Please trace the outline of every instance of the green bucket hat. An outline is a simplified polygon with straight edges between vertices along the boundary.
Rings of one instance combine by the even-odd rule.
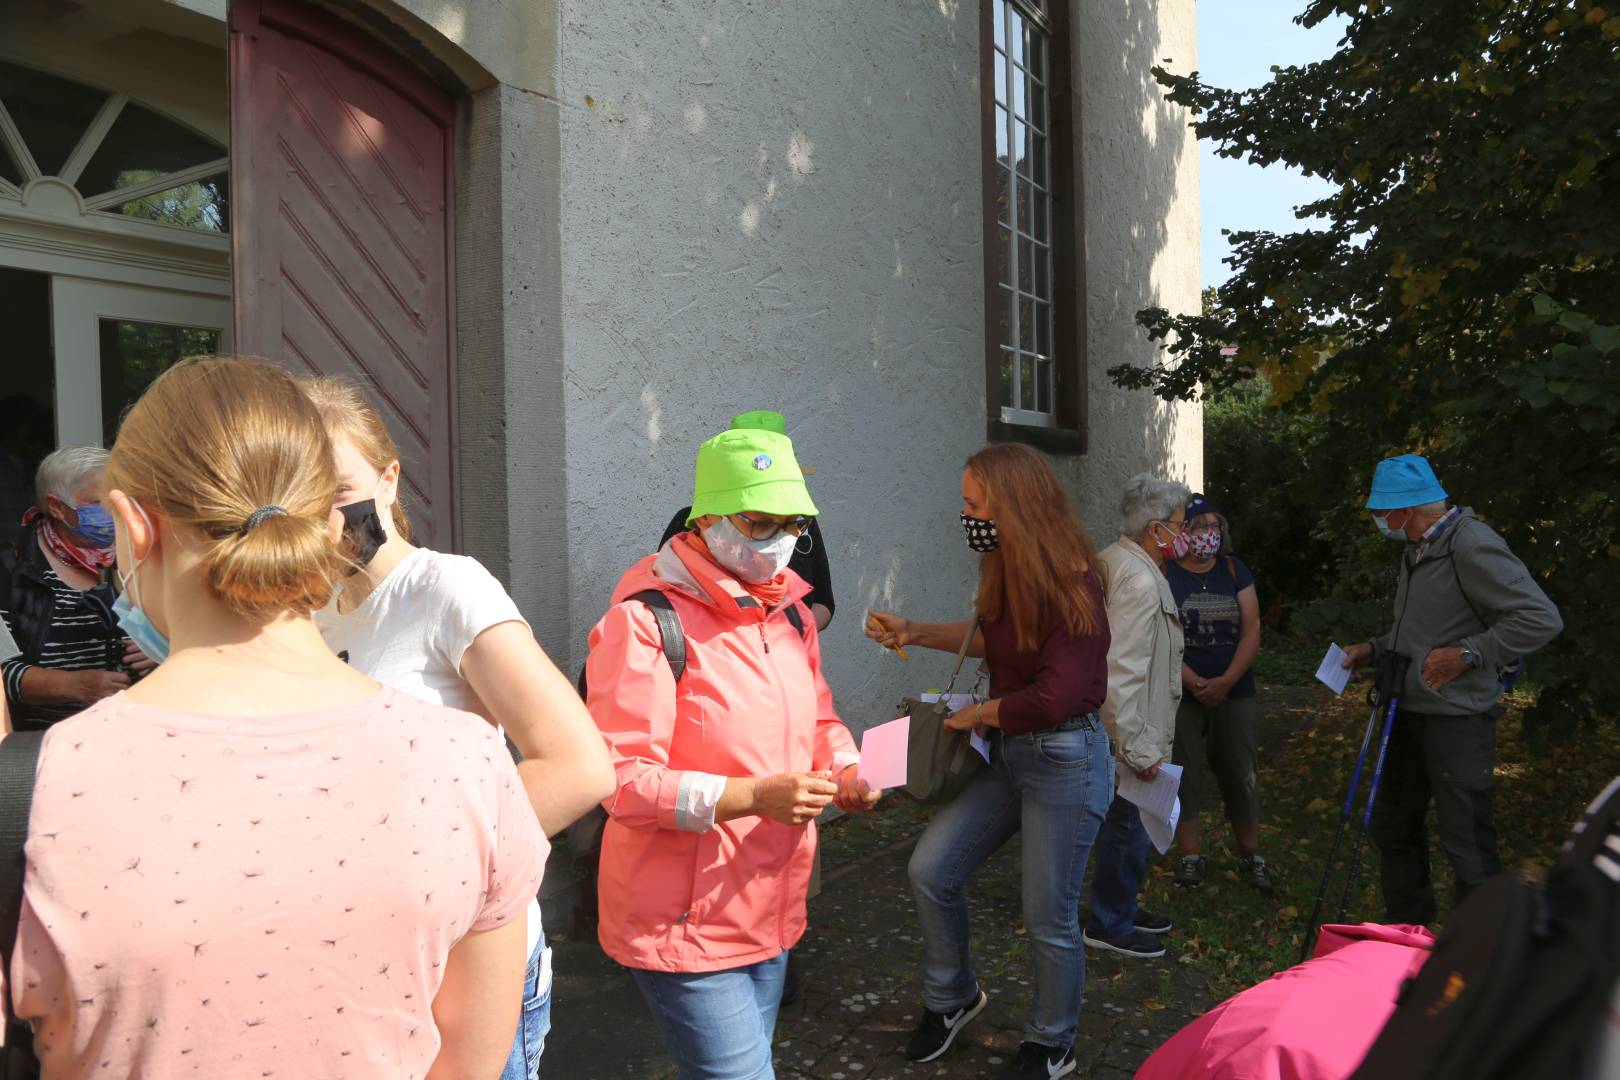
[[[786,436],[785,417],[781,413],[771,410],[754,410],[738,414],[732,418],[730,427],[734,430],[762,430]]]
[[[696,462],[693,498],[688,522],[710,514],[727,515],[750,511],[783,516],[819,514],[807,490],[791,441],[786,435],[758,428],[733,428],[709,439],[700,446]]]
[[[733,417],[730,425],[733,430],[754,429],[786,435],[786,421],[782,413],[772,410],[753,410],[738,414]],[[816,471],[813,467],[800,463],[800,470],[804,477],[812,476]]]

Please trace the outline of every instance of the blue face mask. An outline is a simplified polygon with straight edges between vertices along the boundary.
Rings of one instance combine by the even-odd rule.
[[[112,548],[115,542],[115,529],[112,515],[105,507],[95,504],[86,504],[75,507],[78,523],[74,531],[98,550],[106,550]]]
[[[1398,542],[1407,542],[1408,538],[1404,530],[1393,528],[1388,522],[1386,516],[1373,515],[1374,522],[1379,531],[1385,538]]]
[[[121,592],[112,607],[120,629],[153,663],[162,663],[170,654],[170,643],[141,608],[132,598],[132,585],[141,560],[136,559],[128,574],[119,574]],[[150,519],[139,503],[132,503],[147,523],[149,531],[151,527]]]

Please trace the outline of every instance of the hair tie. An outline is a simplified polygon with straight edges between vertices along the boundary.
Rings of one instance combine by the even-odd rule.
[[[284,516],[288,516],[288,511],[279,505],[264,505],[255,510],[247,519],[241,531],[245,533],[249,532],[269,518]]]

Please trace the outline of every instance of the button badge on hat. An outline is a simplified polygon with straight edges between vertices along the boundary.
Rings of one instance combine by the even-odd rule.
[[[772,466],[773,461],[770,455],[765,453],[760,453],[753,459],[752,464],[753,468],[760,471],[766,471]]]

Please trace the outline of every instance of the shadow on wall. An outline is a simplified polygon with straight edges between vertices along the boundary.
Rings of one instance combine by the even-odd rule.
[[[1083,460],[1067,463],[1073,490],[1082,493],[1084,519],[1100,546],[1117,535],[1119,493],[1128,477],[1145,470],[1197,485],[1202,480],[1201,421],[1197,407],[1166,404],[1146,393],[1121,391],[1107,378],[1106,368],[1122,361],[1140,365],[1153,363],[1158,351],[1133,321],[1137,310],[1157,304],[1184,309],[1198,305],[1201,286],[1196,142],[1188,129],[1190,113],[1169,103],[1150,72],[1155,63],[1191,71],[1197,57],[1193,0],[1134,0],[1126,4],[1084,5],[1081,50],[1084,161],[1086,172],[1089,452]]]
[[[576,655],[623,568],[650,548],[669,513],[688,501],[696,445],[742,408],[775,407],[786,413],[802,460],[819,468],[810,485],[823,514],[840,611],[827,636],[828,671],[845,716],[857,727],[889,719],[901,693],[943,682],[948,660],[905,664],[881,653],[860,634],[866,606],[943,619],[965,616],[977,569],[957,526],[960,464],[984,441],[982,166],[979,133],[977,5],[955,0],[844,1],[693,19],[690,10],[614,3],[564,3],[564,307],[567,329],[570,548]],[[1119,490],[1130,474],[1168,462],[1186,423],[1145,395],[1120,396],[1101,372],[1123,357],[1147,363],[1153,351],[1131,321],[1137,307],[1198,301],[1196,191],[1185,244],[1169,220],[1188,153],[1184,116],[1164,103],[1148,70],[1165,52],[1160,7],[1187,8],[1185,41],[1192,47],[1191,0],[1074,3],[1079,12],[1087,210],[1091,454],[1059,465],[1100,545],[1112,538]],[[1187,284],[1163,264],[1170,249],[1191,265]],[[626,51],[629,39],[665,41],[659,50]]]

